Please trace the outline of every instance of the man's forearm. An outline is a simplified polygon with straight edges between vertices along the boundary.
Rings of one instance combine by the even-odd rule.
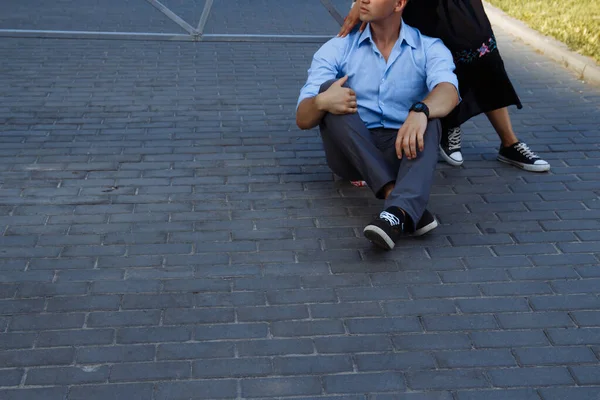
[[[318,101],[318,94],[317,96],[310,98],[305,99],[301,101],[297,110],[296,117],[296,123],[299,128],[304,130],[313,128],[319,124],[325,115],[326,111],[322,107]]]
[[[432,119],[446,117],[458,104],[459,100],[458,93],[454,85],[444,82],[437,85],[423,101],[429,107],[429,117]]]

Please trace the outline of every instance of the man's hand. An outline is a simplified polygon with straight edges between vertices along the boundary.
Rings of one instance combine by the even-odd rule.
[[[339,115],[342,114],[349,114],[357,112],[357,101],[355,92],[351,89],[343,87],[349,76],[345,76],[335,82],[325,91],[316,96],[315,100],[317,107],[320,111],[325,111],[330,113]]]
[[[419,152],[422,152],[424,148],[424,134],[426,130],[428,122],[427,116],[424,113],[411,111],[406,120],[398,132],[395,144],[396,152],[399,159],[401,159],[403,152],[409,160],[417,158],[417,147]]]
[[[360,6],[354,3],[349,13],[344,20],[344,22],[337,36],[340,37],[344,37],[349,34],[352,30],[360,21]],[[361,25],[360,29],[361,33],[366,27],[366,23],[364,21]]]

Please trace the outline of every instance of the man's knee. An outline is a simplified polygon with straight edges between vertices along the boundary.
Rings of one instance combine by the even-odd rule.
[[[332,79],[325,82],[320,86],[319,93],[322,93],[329,89],[332,84],[337,80],[334,79]]]
[[[321,93],[329,89],[331,85],[337,81],[337,79],[331,79],[325,82],[320,86],[319,93]],[[342,86],[342,87],[349,88],[348,82],[346,81]]]

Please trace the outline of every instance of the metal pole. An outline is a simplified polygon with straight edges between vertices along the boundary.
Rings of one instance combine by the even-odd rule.
[[[132,32],[115,32],[93,31],[69,31],[47,30],[29,30],[7,29],[0,29],[0,37],[33,38],[46,38],[69,39],[113,39],[136,40],[182,41],[193,41],[194,37],[188,34],[156,33]]]
[[[82,39],[111,39],[134,40],[180,41],[227,42],[276,42],[299,43],[322,43],[332,38],[328,35],[291,35],[269,34],[212,34],[196,35],[161,33],[125,32],[81,31],[32,30],[0,29],[0,37],[27,38]]]
[[[182,19],[161,3],[157,0],[145,0],[147,1],[164,14],[170,19],[181,27],[185,30],[191,35],[198,35],[198,31]]]
[[[207,22],[209,15],[213,2],[213,0],[206,0],[202,14],[196,30],[197,30],[198,34],[201,35],[203,34],[204,28]]]
[[[292,35],[270,34],[204,34],[198,38],[199,41],[214,42],[276,42],[309,43],[322,43],[331,39],[331,35]]]
[[[339,13],[329,0],[320,0],[322,4],[328,11],[333,18],[338,22],[341,27],[344,23],[344,19]]]

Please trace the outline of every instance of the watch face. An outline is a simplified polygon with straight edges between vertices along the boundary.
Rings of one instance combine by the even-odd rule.
[[[422,111],[423,109],[423,104],[419,103],[417,104],[416,104],[414,108],[415,108],[416,111]]]

